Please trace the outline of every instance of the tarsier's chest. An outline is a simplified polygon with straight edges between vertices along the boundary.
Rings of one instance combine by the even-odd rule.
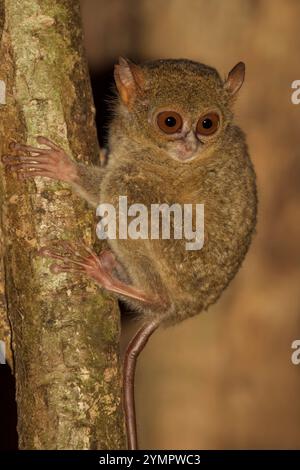
[[[154,250],[175,251],[181,253],[180,257],[192,259],[201,257],[200,250],[207,252],[217,253],[223,250],[234,254],[232,247],[240,246],[252,230],[255,222],[255,181],[249,173],[249,180],[246,185],[241,177],[241,182],[229,183],[233,176],[229,173],[223,182],[218,180],[218,175],[208,177],[200,172],[185,179],[178,176],[176,180],[167,173],[162,174],[154,169],[147,172],[137,168],[129,169],[120,169],[109,174],[105,183],[101,202],[107,203],[112,206],[112,215],[115,220],[115,226],[112,232],[119,245],[126,249],[143,251],[146,247]],[[135,243],[128,243],[131,239]]]

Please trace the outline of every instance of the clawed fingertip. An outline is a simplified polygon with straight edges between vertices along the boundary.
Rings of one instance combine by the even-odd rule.
[[[50,272],[55,273],[53,274],[57,274],[63,272],[63,269],[57,264],[52,264],[50,267]]]
[[[37,254],[40,256],[50,256],[51,254],[50,250],[49,249],[45,247],[41,247],[38,251]]]

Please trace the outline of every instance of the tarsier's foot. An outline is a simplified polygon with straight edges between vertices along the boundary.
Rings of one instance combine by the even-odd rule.
[[[31,178],[37,176],[42,176],[62,181],[69,182],[76,181],[77,175],[76,165],[63,149],[45,137],[39,136],[37,139],[38,143],[46,146],[48,148],[39,148],[12,142],[10,145],[10,149],[18,153],[15,155],[5,155],[2,157],[2,161],[6,169],[16,173],[19,179],[24,179]],[[24,153],[24,152],[30,155],[20,155],[20,153]]]
[[[39,254],[44,257],[49,257],[60,261],[62,263],[53,263],[50,268],[52,272],[56,273],[65,272],[84,273],[99,282],[99,259],[89,248],[82,244],[72,244],[66,241],[61,241],[53,248],[47,248],[45,247],[40,249]]]
[[[118,263],[113,252],[109,250],[104,251],[98,256],[89,248],[82,244],[73,245],[64,241],[59,243],[65,253],[63,255],[59,250],[50,248],[42,248],[40,251],[40,256],[49,257],[60,261],[62,263],[56,263],[51,266],[51,271],[55,273],[67,272],[82,273],[93,279],[102,287],[108,290],[146,303],[155,304],[159,303],[159,299],[155,296],[151,296],[136,288],[121,281],[112,275],[112,271],[118,267]]]

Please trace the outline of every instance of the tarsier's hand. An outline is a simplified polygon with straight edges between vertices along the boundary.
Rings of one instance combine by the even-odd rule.
[[[5,155],[2,157],[2,161],[6,169],[16,173],[20,179],[25,179],[37,176],[42,176],[65,182],[75,182],[78,177],[76,163],[67,155],[63,149],[45,137],[41,136],[37,138],[38,143],[46,146],[48,148],[39,148],[17,143],[10,143],[10,149],[18,153],[23,152],[30,154],[28,155]]]

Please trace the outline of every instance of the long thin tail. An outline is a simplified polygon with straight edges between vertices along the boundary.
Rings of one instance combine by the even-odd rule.
[[[134,388],[135,372],[136,368],[137,358],[144,348],[153,332],[159,327],[160,321],[156,320],[146,324],[140,328],[130,342],[126,350],[123,368],[123,402],[125,417],[127,435],[128,447],[129,450],[137,450],[138,448],[136,418]]]

